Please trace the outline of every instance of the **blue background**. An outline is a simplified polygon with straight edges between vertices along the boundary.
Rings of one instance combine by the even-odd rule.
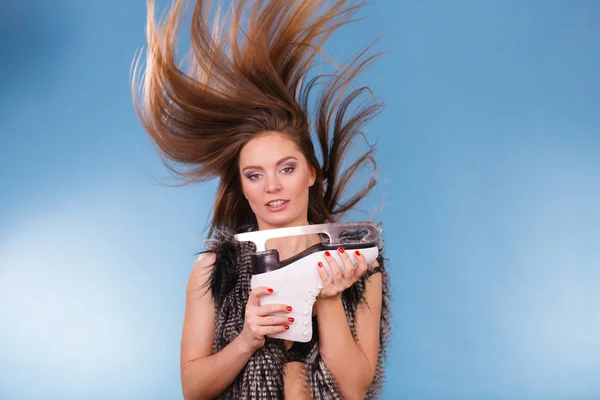
[[[419,1],[377,1],[360,11],[367,18],[339,31],[325,47],[340,61],[381,33],[386,33],[373,49],[388,51],[362,78],[387,105],[384,111],[369,127],[369,137],[378,142],[379,186],[362,208],[377,211],[373,218],[383,220],[393,289],[393,336],[387,363],[385,399],[600,399],[600,9],[595,0]],[[178,188],[163,185],[172,181],[134,114],[129,87],[130,67],[135,52],[144,46],[145,4],[141,1],[4,1],[0,3],[0,315],[0,399],[180,399],[179,342],[187,277],[205,234],[215,183]]]

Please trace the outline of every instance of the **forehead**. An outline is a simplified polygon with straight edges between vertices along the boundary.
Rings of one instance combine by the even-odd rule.
[[[269,133],[257,137],[250,140],[242,149],[240,153],[239,162],[242,167],[246,164],[266,164],[275,163],[285,156],[293,156],[298,157],[302,155],[301,151],[295,143],[284,134],[274,133]]]

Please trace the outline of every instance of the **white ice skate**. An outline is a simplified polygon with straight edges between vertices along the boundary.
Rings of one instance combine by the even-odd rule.
[[[293,227],[242,233],[235,236],[236,240],[254,242],[256,246],[256,253],[252,255],[252,271],[251,288],[266,286],[274,290],[273,294],[261,297],[261,304],[289,304],[292,308],[292,312],[284,315],[295,318],[288,331],[278,334],[270,335],[270,337],[299,342],[309,342],[312,336],[312,308],[322,288],[321,282],[317,269],[317,263],[321,261],[328,274],[332,274],[323,254],[328,250],[340,268],[344,268],[337,251],[337,247],[343,247],[355,264],[354,251],[359,249],[369,265],[378,257],[378,247],[381,230],[380,225],[369,222],[345,222]],[[321,233],[326,236],[323,241],[288,259],[280,261],[278,250],[266,250],[266,243],[268,239]]]

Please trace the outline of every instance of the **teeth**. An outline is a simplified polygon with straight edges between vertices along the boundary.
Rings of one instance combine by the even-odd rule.
[[[277,201],[269,202],[268,205],[272,207],[276,207],[282,205],[286,201],[280,200]]]

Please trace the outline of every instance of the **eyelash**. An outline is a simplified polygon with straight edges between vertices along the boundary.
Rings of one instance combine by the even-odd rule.
[[[289,166],[282,168],[281,172],[282,171],[289,170],[291,171],[284,173],[286,174],[290,174],[295,170],[295,166]],[[261,175],[258,173],[251,173],[246,176],[249,180],[253,181],[257,179],[257,178],[254,177]]]

